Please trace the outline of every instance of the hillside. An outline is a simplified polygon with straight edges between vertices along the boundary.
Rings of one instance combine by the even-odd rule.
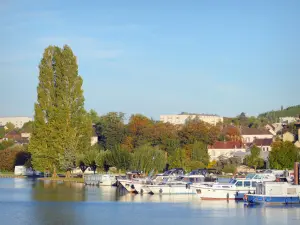
[[[300,113],[300,105],[296,105],[296,106],[287,107],[287,108],[280,110],[275,111],[271,111],[263,113],[258,116],[260,118],[271,118],[276,120],[280,117],[299,117]]]

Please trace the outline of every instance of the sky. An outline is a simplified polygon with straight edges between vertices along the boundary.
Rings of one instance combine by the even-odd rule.
[[[218,114],[222,116],[235,116],[245,111],[249,115],[257,115],[262,112],[292,105],[299,104],[300,52],[300,1],[296,0],[279,1],[267,0],[236,1],[232,0],[163,0],[126,0],[97,1],[57,0],[48,1],[28,0],[0,0],[0,94],[1,98],[0,109],[0,116],[33,116],[39,75],[38,66],[45,48],[50,45],[62,46],[67,43],[72,49],[78,60],[80,74],[84,82],[83,86],[86,110],[94,109],[101,115],[111,111],[124,112],[128,116],[134,113],[140,113],[158,120],[160,114],[173,114],[182,112]]]

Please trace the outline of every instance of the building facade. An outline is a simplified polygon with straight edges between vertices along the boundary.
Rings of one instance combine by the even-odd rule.
[[[196,119],[196,118],[202,121],[210,124],[215,125],[219,122],[223,122],[223,117],[217,116],[219,115],[205,114],[175,114],[171,114],[169,115],[160,115],[160,121],[166,123],[168,122],[169,123],[176,125],[181,125],[185,124],[187,120],[192,119]]]
[[[267,130],[258,129],[254,128],[242,127],[240,130],[243,142],[243,143],[248,144],[253,143],[255,139],[273,139],[274,135]]]
[[[219,159],[219,157],[223,157],[228,158],[233,157],[239,155],[245,155],[246,153],[246,149],[241,142],[237,141],[230,141],[226,142],[220,141],[216,141],[212,146],[208,146],[208,153],[210,157],[210,161],[218,161]]]
[[[4,126],[8,123],[12,123],[15,127],[16,128],[22,128],[24,124],[25,123],[26,123],[33,120],[31,117],[0,117],[0,126]]]

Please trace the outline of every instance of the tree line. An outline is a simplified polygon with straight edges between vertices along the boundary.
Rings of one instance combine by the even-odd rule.
[[[100,116],[93,110],[87,112],[84,107],[84,100],[82,86],[83,81],[78,72],[78,67],[76,57],[69,46],[60,47],[50,46],[45,50],[39,66],[39,82],[37,90],[37,101],[34,107],[35,113],[33,122],[27,125],[26,129],[32,131],[28,149],[31,157],[26,164],[37,170],[64,171],[79,166],[83,171],[87,168],[106,170],[110,167],[115,167],[122,170],[140,170],[147,172],[153,169],[161,171],[169,167],[180,167],[188,170],[209,167],[227,171],[233,171],[236,165],[242,164],[237,158],[222,159],[217,162],[210,162],[208,152],[208,146],[219,140],[229,140],[242,141],[237,128],[231,128],[222,133],[223,124],[219,124],[215,126],[204,122],[197,118],[188,120],[182,125],[175,125],[168,123],[163,123],[146,117],[140,114],[131,115],[127,123],[125,123],[125,114],[120,112],[111,112]],[[256,167],[261,167],[261,160],[257,160],[258,154],[255,148],[247,159],[247,164]],[[287,160],[279,161],[281,151],[276,157],[275,153],[278,152],[275,147],[274,155],[270,156],[275,167],[285,167]],[[98,143],[91,147],[91,138],[94,127],[98,137]],[[238,117],[238,124],[248,123],[251,119],[247,118],[244,113]],[[281,150],[288,147],[284,145],[278,145]],[[291,155],[297,156],[293,149]]]

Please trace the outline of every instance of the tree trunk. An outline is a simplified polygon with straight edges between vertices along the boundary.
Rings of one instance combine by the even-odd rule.
[[[71,174],[69,170],[66,172],[66,178],[70,178],[71,176]]]
[[[52,178],[57,178],[58,177],[56,172],[56,168],[55,167],[52,175]]]

